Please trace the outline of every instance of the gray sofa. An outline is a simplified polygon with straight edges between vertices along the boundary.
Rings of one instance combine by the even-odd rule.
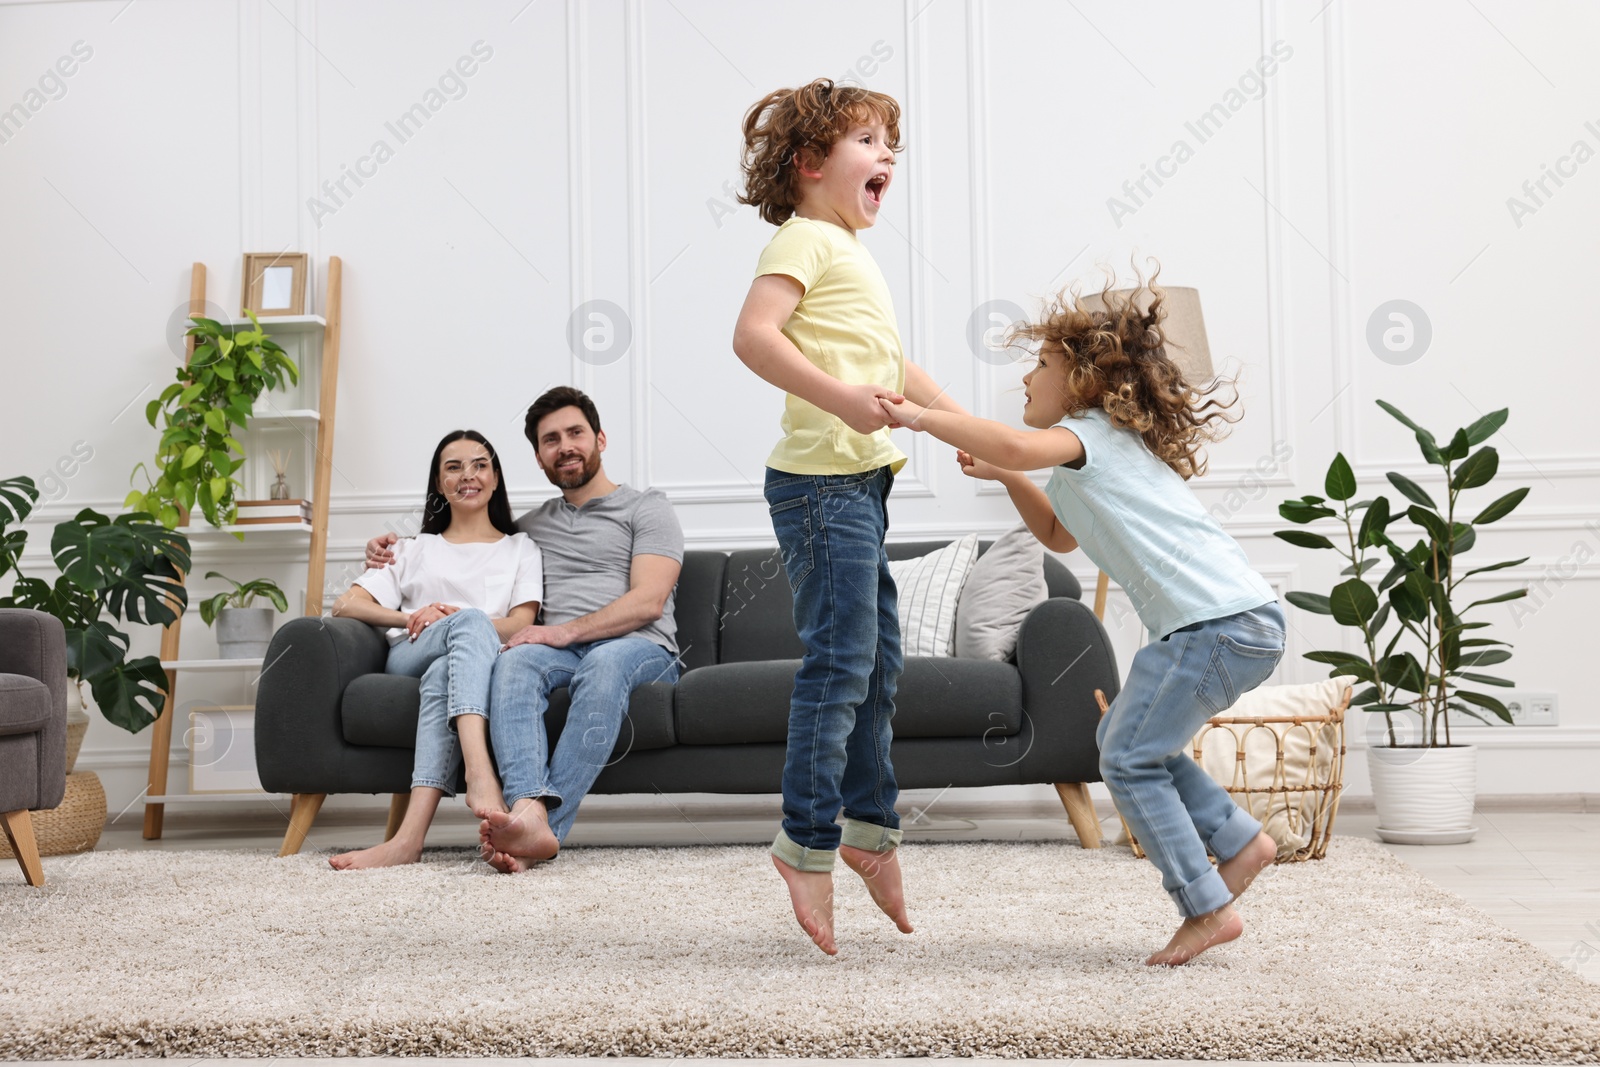
[[[1120,687],[1116,661],[1103,627],[1084,603],[1076,579],[1053,556],[1044,558],[1049,597],[1023,623],[1015,662],[908,656],[898,692],[892,757],[901,789],[1053,783],[1084,846],[1098,847],[1101,836],[1085,784],[1099,780],[1095,688],[1111,699]],[[675,618],[684,671],[676,685],[657,683],[636,689],[615,752],[593,790],[602,793],[779,793],[792,680],[803,651],[792,621],[792,598],[775,548],[732,552],[689,551],[677,586]],[[294,794],[291,816],[281,855],[297,852],[326,795],[333,793],[392,793],[389,834],[397,827],[409,788],[419,700],[417,679],[383,674],[388,645],[376,629],[347,618],[299,618],[286,622],[273,637],[258,690],[255,737],[259,778],[268,791]],[[555,692],[547,716],[553,743],[566,719],[567,693]],[[920,556],[949,542],[889,544],[891,560]]]
[[[66,786],[67,671],[65,633],[62,623],[55,617],[37,610],[0,609],[0,823],[29,885],[43,886],[43,872],[29,811],[53,809],[62,803]]]

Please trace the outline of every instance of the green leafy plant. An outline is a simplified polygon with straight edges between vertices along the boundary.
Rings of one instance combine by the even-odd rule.
[[[0,598],[0,607],[41,610],[58,618],[66,629],[68,678],[89,685],[96,705],[111,723],[135,733],[157,719],[165,704],[166,677],[155,655],[128,659],[129,637],[114,627],[113,621],[166,626],[188,605],[182,577],[191,564],[187,538],[142,514],[122,514],[114,520],[87,508],[72,518],[55,525],[50,550],[61,573],[53,584],[40,578],[17,575],[10,595]],[[6,527],[27,517],[39,495],[31,477],[6,479],[0,487],[0,578],[17,566],[28,532]]]
[[[1511,723],[1510,713],[1499,699],[1459,684],[1509,688],[1514,682],[1478,670],[1511,659],[1509,642],[1466,634],[1490,626],[1490,622],[1464,618],[1473,609],[1526,596],[1526,587],[1471,601],[1458,609],[1459,587],[1471,576],[1523,564],[1527,557],[1458,571],[1458,560],[1475,546],[1478,528],[1506,517],[1530,492],[1525,486],[1499,497],[1464,522],[1463,492],[1487,485],[1498,471],[1498,452],[1484,443],[1508,420],[1508,408],[1494,411],[1453,434],[1445,445],[1390,404],[1379,399],[1378,405],[1413,432],[1425,461],[1442,469],[1446,490],[1443,508],[1417,483],[1394,471],[1386,479],[1409,502],[1402,512],[1385,495],[1353,502],[1359,487],[1343,453],[1334,457],[1325,479],[1325,496],[1308,495],[1280,504],[1280,516],[1304,527],[1326,521],[1343,528],[1337,542],[1308,528],[1276,532],[1276,536],[1299,547],[1337,552],[1346,562],[1341,581],[1328,595],[1288,592],[1289,603],[1359,631],[1363,654],[1324,649],[1307,653],[1306,658],[1333,666],[1330,675],[1355,675],[1369,686],[1352,697],[1351,704],[1386,716],[1388,745],[1397,745],[1394,713],[1413,711],[1421,718],[1421,746],[1450,745],[1450,710]],[[1422,531],[1424,537],[1405,549],[1389,535],[1390,526],[1405,518]],[[1391,567],[1375,585],[1367,573],[1386,557]],[[1413,646],[1399,648],[1409,634]],[[1385,640],[1392,619],[1395,632]]]
[[[176,372],[177,380],[146,406],[146,417],[154,428],[159,415],[165,417],[155,462],[160,474],[143,490],[133,489],[123,505],[131,511],[145,513],[171,530],[196,506],[213,526],[226,526],[236,518],[235,492],[242,484],[232,477],[243,463],[244,448],[232,431],[247,427],[256,400],[265,391],[298,382],[298,368],[266,334],[253,312],[248,312],[253,329],[199,317],[187,332],[197,340],[190,360]],[[134,473],[146,468],[141,462]]]
[[[218,593],[201,602],[198,609],[205,625],[212,625],[221,610],[225,608],[249,608],[257,596],[268,598],[280,613],[288,610],[287,598],[281,589],[270,579],[257,579],[244,583],[239,583],[219,572],[211,571],[206,573],[206,578],[220,578],[234,586],[233,590]]]

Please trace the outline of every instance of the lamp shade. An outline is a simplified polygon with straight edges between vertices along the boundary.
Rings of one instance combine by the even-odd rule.
[[[1192,288],[1163,286],[1163,332],[1166,339],[1168,356],[1180,367],[1187,381],[1193,385],[1204,385],[1215,376],[1198,291]],[[1080,296],[1080,304],[1088,309],[1105,311],[1105,304],[1100,292]],[[1142,290],[1138,305],[1141,312],[1148,311],[1151,297],[1148,290]],[[1112,297],[1125,300],[1134,294],[1135,289],[1112,290]]]

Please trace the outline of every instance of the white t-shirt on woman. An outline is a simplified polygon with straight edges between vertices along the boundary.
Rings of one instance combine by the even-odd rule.
[[[482,610],[492,618],[506,617],[513,606],[542,600],[542,557],[536,542],[520,532],[494,542],[454,544],[435,534],[421,534],[414,538],[400,540],[392,547],[396,559],[384,568],[367,570],[354,583],[366,589],[383,608],[410,612],[434,602]],[[385,632],[390,645],[396,645],[409,637],[404,626],[390,628]]]

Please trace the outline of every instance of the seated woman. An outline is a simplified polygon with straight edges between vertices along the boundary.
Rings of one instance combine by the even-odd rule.
[[[464,760],[468,807],[481,819],[507,809],[488,749],[487,721],[491,671],[504,640],[535,621],[542,595],[542,558],[536,543],[515,529],[498,457],[490,443],[476,431],[459,430],[446,435],[434,452],[420,536],[395,543],[393,564],[365,572],[334,605],[333,614],[389,628],[387,672],[421,678],[421,701],[410,802],[396,836],[380,845],[331,857],[332,867],[342,870],[413,863],[419,860],[424,838],[441,798],[452,794],[459,757]]]

